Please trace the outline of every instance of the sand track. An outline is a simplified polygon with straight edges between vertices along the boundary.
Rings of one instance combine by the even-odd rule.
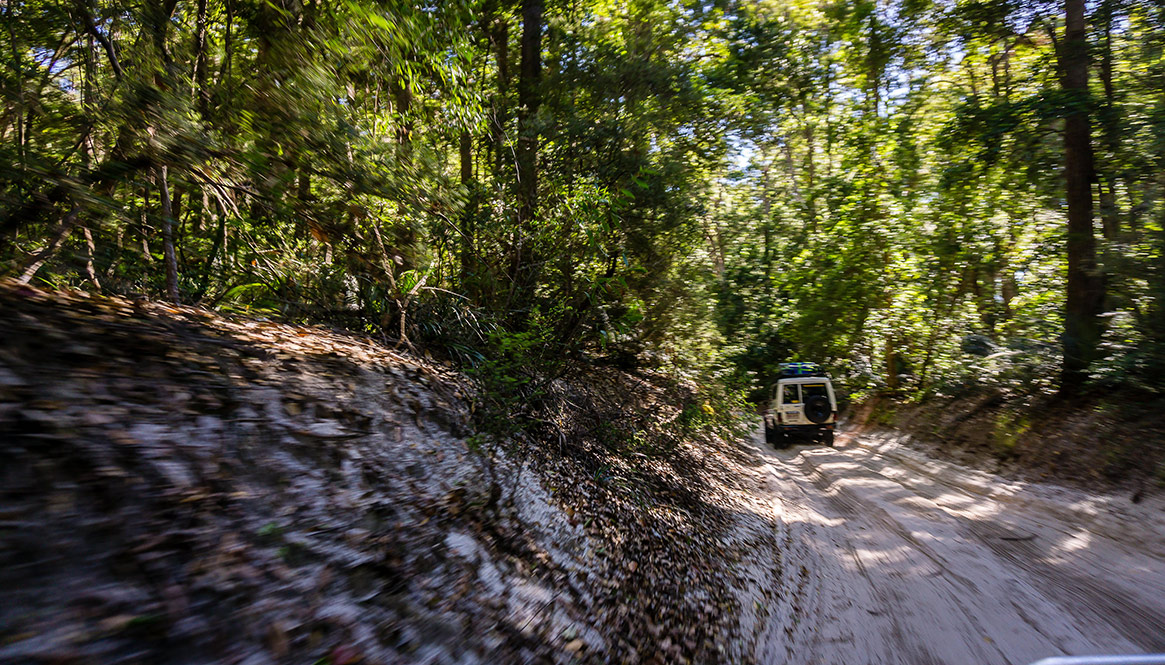
[[[780,452],[754,440],[766,460],[764,491],[771,493],[781,544],[769,618],[757,626],[757,659],[762,663],[1025,664],[1053,655],[1165,652],[1165,501],[1155,496],[1136,506],[1125,497],[1095,496],[1055,487],[1014,482],[931,459],[887,436],[841,437],[837,448],[798,446]]]

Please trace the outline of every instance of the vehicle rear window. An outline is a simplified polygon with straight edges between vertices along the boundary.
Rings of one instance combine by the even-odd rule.
[[[828,392],[825,384],[802,384],[802,391],[806,400],[814,396],[820,396],[828,398]]]
[[[783,393],[782,404],[794,404],[799,403],[798,385],[792,384],[783,386]]]

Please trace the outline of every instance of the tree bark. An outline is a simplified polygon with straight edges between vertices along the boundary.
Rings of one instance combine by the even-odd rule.
[[[521,224],[527,224],[536,216],[537,196],[537,166],[538,134],[534,121],[540,107],[541,43],[543,0],[522,0],[523,24],[519,86],[519,108],[518,112],[519,132],[517,151],[517,164],[519,191],[519,219]]]
[[[26,141],[24,117],[26,109],[25,88],[23,78],[18,75],[16,84],[17,92],[17,103],[14,123],[17,137],[17,152],[20,170],[23,175],[26,164]],[[19,19],[14,16],[16,3],[5,2],[5,16],[9,34],[9,43],[12,55],[12,72],[20,71],[23,67],[19,44],[16,37],[15,29]],[[20,182],[24,180],[23,176],[17,180]]]
[[[467,198],[461,219],[460,238],[460,273],[459,280],[462,290],[467,291],[466,286],[472,266],[472,257],[474,249],[474,219],[476,215],[477,201],[476,185],[473,178],[472,145],[472,138],[468,130],[462,130],[459,141],[461,185],[465,188]]]
[[[177,280],[177,266],[174,242],[173,214],[167,179],[168,175],[168,166],[160,166],[156,173],[156,185],[159,191],[161,204],[161,222],[163,234],[163,246],[166,294],[168,299],[174,303],[179,303]]]
[[[1066,191],[1068,214],[1067,254],[1068,267],[1063,344],[1064,357],[1061,375],[1061,394],[1071,394],[1079,391],[1086,377],[1087,369],[1097,356],[1102,329],[1100,316],[1103,305],[1105,286],[1098,269],[1093,224],[1093,202],[1091,186],[1094,178],[1094,159],[1091,142],[1088,82],[1089,59],[1085,15],[1085,0],[1065,0],[1065,37],[1058,50],[1062,89],[1067,95],[1069,105],[1065,115],[1064,139]]]
[[[75,5],[84,31],[97,41],[102,47],[104,51],[116,78],[120,80],[123,75],[123,70],[113,45],[108,38],[97,29],[90,7],[85,1],[77,1]]]
[[[233,25],[234,9],[232,0],[225,0],[224,4],[225,14],[223,32],[224,32],[223,43],[223,54],[219,69],[218,77],[216,82],[216,86],[221,84],[228,79],[232,72],[233,34],[232,29]]]
[[[538,133],[535,120],[540,106],[540,94],[543,0],[522,0],[522,21],[521,56],[518,89],[518,137],[516,153],[517,171],[518,216],[511,253],[511,275],[513,282],[511,302],[519,311],[524,310],[532,295],[536,279],[532,272],[537,261],[525,247],[531,235],[532,225],[537,213],[537,169]]]
[[[1120,131],[1113,78],[1112,45],[1112,32],[1116,9],[1114,0],[1104,0],[1100,9],[1104,35],[1103,48],[1101,53],[1100,74],[1104,92],[1104,101],[1101,120],[1104,153],[1099,171],[1103,174],[1099,188],[1100,214],[1104,239],[1110,241],[1116,240],[1120,229],[1120,216],[1116,198],[1117,167],[1118,153],[1120,146]]]
[[[207,0],[198,0],[196,20],[194,74],[193,81],[196,106],[202,119],[206,119],[209,114],[209,91],[207,85],[207,70],[208,66],[207,49]]]
[[[764,289],[767,294],[771,291],[772,234],[772,220],[770,190],[770,164],[766,164],[762,171],[761,189],[763,244],[763,268],[765,280]]]
[[[888,336],[885,341],[885,367],[887,382],[887,388],[892,392],[896,392],[900,386],[897,363],[897,352],[893,336]]]
[[[101,293],[101,285],[95,269],[95,260],[96,246],[90,228],[87,226],[82,229],[87,248],[86,263],[86,269],[87,275],[93,287],[97,292]]]
[[[412,94],[408,84],[397,77],[391,82],[391,91],[399,122],[396,132],[397,141],[407,154],[414,123],[410,117],[412,102]]]
[[[139,225],[142,259],[148,265],[152,259],[152,254],[149,243],[150,228],[149,223],[149,212],[151,205],[151,191],[148,185],[143,188],[142,205],[140,209]]]
[[[509,21],[507,16],[503,14],[497,18],[492,28],[491,39],[495,49],[497,61],[497,91],[492,106],[490,124],[490,147],[494,156],[494,176],[497,177],[502,171],[505,165],[504,132],[507,119],[507,110],[510,73],[509,60]]]

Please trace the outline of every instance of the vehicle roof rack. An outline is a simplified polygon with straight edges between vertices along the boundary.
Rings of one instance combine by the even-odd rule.
[[[818,364],[809,362],[797,362],[795,363],[781,363],[779,366],[779,378],[804,377],[828,377],[827,373]]]

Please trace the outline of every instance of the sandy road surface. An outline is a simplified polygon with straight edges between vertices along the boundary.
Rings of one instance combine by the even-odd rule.
[[[798,446],[778,452],[756,440],[766,459],[764,487],[770,494],[781,547],[773,562],[754,562],[772,586],[755,602],[756,656],[763,663],[878,664],[1025,664],[1051,655],[1165,652],[1165,503],[1155,496],[1135,505],[1126,497],[1098,497],[1054,487],[1013,482],[939,462],[904,447],[888,436],[840,437],[837,448]]]

